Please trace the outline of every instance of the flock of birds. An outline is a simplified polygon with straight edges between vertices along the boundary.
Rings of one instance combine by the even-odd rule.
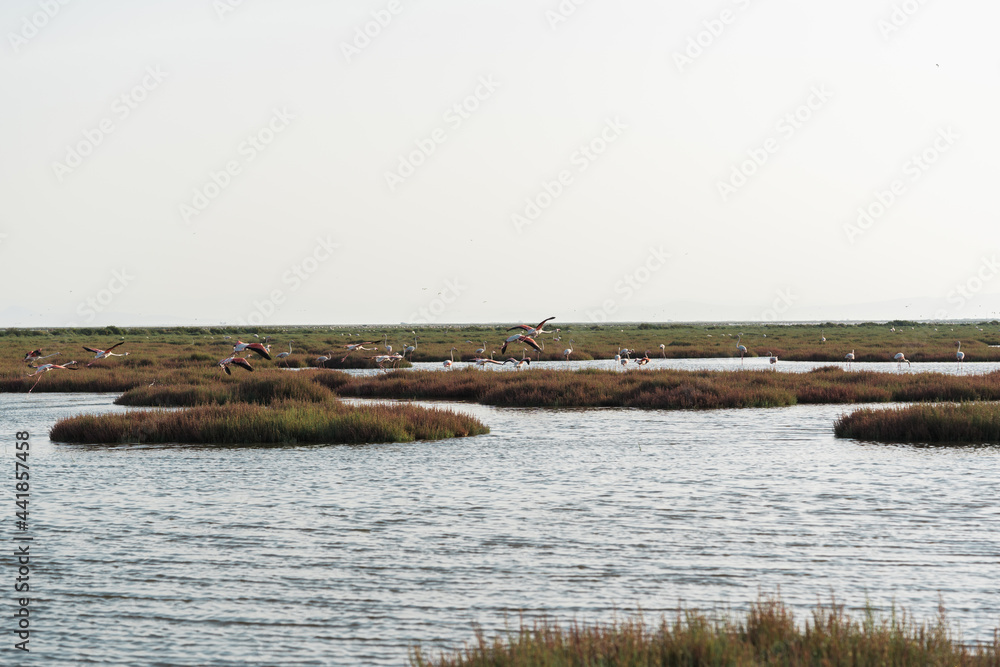
[[[512,365],[517,370],[529,367],[532,359],[527,357],[528,347],[542,353],[545,345],[541,337],[545,334],[553,334],[553,341],[560,341],[560,329],[546,330],[545,325],[553,320],[554,316],[543,320],[536,325],[521,324],[508,328],[507,332],[514,331],[502,343],[500,353],[505,354],[509,346],[519,343],[528,346],[523,348],[521,358],[512,357],[502,360],[494,359],[495,351],[491,351],[489,357],[484,356],[488,347],[485,341],[475,352],[477,356],[471,362],[479,368]],[[344,345],[346,352],[339,360],[342,364],[355,352],[374,351],[379,353],[367,358],[384,371],[387,363],[394,366],[417,349],[418,343],[415,331],[413,344],[405,346],[401,352],[394,352],[387,335],[383,333],[382,350],[377,347],[377,341],[365,341]],[[252,372],[254,368],[247,357],[252,353],[261,359],[272,360],[268,336],[263,343],[257,342],[248,343],[237,340],[230,355],[216,363],[228,376],[232,374],[231,366],[236,366]],[[24,361],[35,371],[27,377],[38,377],[28,393],[34,389],[44,373],[56,370],[78,370],[77,360],[62,364],[37,362],[56,356],[57,352],[45,356],[40,348],[25,354]],[[620,346],[614,358],[615,365],[626,370],[631,363],[640,368],[651,363],[648,348],[640,358],[635,350]],[[129,352],[112,352],[125,343],[121,341],[105,349],[83,346],[85,350],[95,355],[86,368],[101,360],[128,356]],[[737,335],[736,348],[742,366],[749,349],[741,343],[744,333]],[[455,368],[457,347],[452,347],[449,356],[442,364],[446,370]],[[316,366],[323,367],[336,356],[331,351],[314,359]],[[892,357],[900,371],[903,363],[912,364],[901,351]],[[568,346],[561,355],[567,362],[573,353],[575,341],[571,338]],[[960,369],[966,355],[961,350],[961,341],[957,341],[956,359]],[[274,355],[280,360],[286,362],[293,349],[289,341],[287,350]],[[853,348],[844,358],[848,371],[856,358]],[[767,354],[771,368],[776,370],[778,357],[768,350]],[[665,344],[659,344],[661,356],[666,359]],[[821,344],[828,340],[821,334]]]
[[[40,348],[27,353],[24,358],[24,362],[28,364],[34,371],[29,377],[39,376],[34,383],[28,393],[32,391],[41,379],[41,375],[47,372],[55,370],[78,370],[77,361],[73,360],[64,364],[48,363],[38,365],[34,362],[59,355],[59,351],[45,356]],[[83,349],[95,355],[92,361],[86,364],[87,368],[100,360],[118,356],[128,356],[129,352],[119,353],[111,352],[125,342],[123,341],[110,346],[106,349],[94,348],[83,346]]]

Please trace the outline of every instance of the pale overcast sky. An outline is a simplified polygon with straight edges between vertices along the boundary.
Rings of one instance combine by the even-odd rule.
[[[652,320],[776,320],[998,317],[1000,90],[1000,3],[984,1],[850,0],[835,3],[782,0],[659,1],[557,0],[379,0],[335,3],[301,0],[6,0],[0,8],[0,151],[0,326],[454,322]]]

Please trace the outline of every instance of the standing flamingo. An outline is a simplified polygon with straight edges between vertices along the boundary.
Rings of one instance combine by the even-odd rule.
[[[291,340],[288,345],[288,352],[282,352],[277,354],[277,358],[285,361],[287,367],[288,363],[285,360],[289,357],[292,352]]]
[[[743,364],[744,355],[747,353],[747,348],[741,344],[741,338],[743,334],[741,332],[738,336],[737,349],[739,351],[741,360],[741,367]]]
[[[387,339],[387,334],[383,334],[383,342],[384,350],[385,348],[387,354],[391,354],[392,352],[392,346],[388,344]]]
[[[852,351],[845,355],[845,359],[848,370],[850,369],[852,363],[855,359],[855,352],[852,348]]]
[[[660,343],[659,347],[661,351],[661,355],[665,360],[665,344]]]
[[[71,361],[63,365],[60,365],[52,363],[44,364],[40,366],[32,366],[36,371],[27,377],[39,376],[49,371],[54,370],[79,370],[75,367],[76,361]],[[29,394],[37,385],[41,378],[39,377],[38,378],[29,390]]]
[[[453,347],[450,352],[451,356],[450,360],[445,360],[443,363],[443,367],[446,369],[451,369],[454,364],[454,353],[458,349]]]
[[[902,362],[906,362],[910,367],[910,361],[905,358],[904,353],[900,352],[894,355],[894,360],[897,361],[897,369],[901,371],[901,366]]]
[[[769,362],[776,371],[776,365],[778,360],[777,356],[773,354],[769,351],[767,354],[769,355]]]
[[[651,359],[648,355],[648,350],[645,350],[643,357],[636,360],[637,366],[642,367],[650,363]]]
[[[486,342],[484,341],[481,348],[478,349],[474,352],[477,354],[484,354],[487,346]]]
[[[961,365],[964,359],[965,355],[961,350],[961,341],[957,341],[958,349],[956,353],[956,357],[959,369],[961,369]]]
[[[409,353],[412,362],[412,354],[417,348],[418,343],[417,342],[417,338],[415,332],[411,332],[414,336],[414,342],[412,346],[408,346],[404,348],[404,355]]]
[[[125,343],[122,341],[105,350],[83,346],[83,349],[87,351],[95,353],[95,358],[86,366],[88,367],[95,363],[99,360],[115,356],[128,356],[128,352],[121,354],[113,353],[110,351]]]
[[[563,350],[562,354],[567,362],[569,360],[569,356],[573,353],[574,349],[573,350],[573,345],[575,341],[571,338],[569,348]]]

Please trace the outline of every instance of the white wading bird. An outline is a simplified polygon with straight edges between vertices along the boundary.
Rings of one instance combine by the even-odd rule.
[[[901,371],[901,363],[906,362],[910,367],[910,361],[906,359],[903,353],[900,352],[894,355],[894,360],[897,361],[897,369]]]

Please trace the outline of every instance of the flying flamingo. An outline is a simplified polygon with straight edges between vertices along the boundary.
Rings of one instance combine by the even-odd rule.
[[[55,356],[59,354],[58,352],[43,356],[41,349],[37,349],[26,354],[24,358],[24,362],[31,364],[39,360]]]
[[[484,358],[476,359],[476,365],[485,368],[486,364],[503,365],[505,362],[498,361],[493,359],[493,355],[496,352],[492,350],[490,358]]]
[[[740,345],[741,338],[743,334],[741,332],[738,337],[737,348],[740,354],[741,362],[742,367],[744,356],[747,352],[747,348],[741,344]]]
[[[79,370],[75,367],[76,361],[71,361],[63,365],[60,365],[52,363],[44,364],[40,366],[32,366],[36,371],[27,377],[39,376],[51,370]],[[40,380],[40,376],[29,390],[28,394],[33,390]]]
[[[540,353],[542,349],[532,337],[524,334],[518,334],[507,338],[501,348],[501,354],[505,353],[508,344],[516,341],[526,343]]]
[[[393,360],[398,355],[388,354],[381,354],[372,357],[368,357],[369,360],[373,360],[379,368],[384,370],[384,363],[388,361]]]
[[[231,375],[230,364],[235,365],[252,372],[253,368],[250,364],[247,359],[233,355],[225,359],[219,361],[217,365],[221,367],[225,371],[227,375]]]
[[[453,347],[450,352],[451,354],[451,359],[443,361],[443,367],[446,369],[452,369],[454,362],[454,353],[458,349]]]
[[[244,343],[238,340],[233,350],[234,355],[243,351],[250,350],[264,359],[271,360],[271,357],[267,348],[262,343]]]
[[[852,363],[855,359],[855,352],[852,348],[852,351],[845,355],[845,359],[848,369],[850,369]]]
[[[904,353],[900,352],[894,355],[894,360],[897,361],[897,369],[901,371],[901,364],[905,361],[910,367],[910,361],[905,358]]]
[[[573,350],[573,345],[575,341],[571,338],[569,348],[563,350],[562,354],[567,362],[569,360],[569,356],[573,353],[574,349]]]
[[[965,355],[961,350],[961,342],[957,340],[958,349],[956,353],[956,357],[959,368],[961,370],[961,365],[964,359]]]
[[[524,335],[531,337],[541,336],[545,332],[543,328],[547,322],[556,318],[555,316],[547,318],[534,327],[525,324],[517,325],[506,330],[511,331],[515,329],[521,329]]]
[[[288,352],[282,352],[277,354],[277,358],[282,360],[286,360],[288,356],[292,353],[292,346],[290,341],[288,345]],[[287,361],[285,361],[286,365],[287,367]]]
[[[113,353],[110,351],[125,343],[121,341],[105,350],[83,346],[83,349],[96,354],[95,359],[86,365],[88,367],[95,363],[99,360],[115,356],[128,356],[128,352],[121,354]]]
[[[364,345],[374,345],[374,341],[364,341],[359,343],[346,345],[345,347],[348,351],[340,361],[343,363],[353,351],[370,351],[378,348],[365,348]],[[330,351],[331,358],[333,353]]]
[[[526,365],[530,366],[531,359],[526,357],[526,348],[522,350],[522,356],[521,360],[511,357],[504,361],[504,364],[509,363],[515,364],[515,369],[519,370]]]

